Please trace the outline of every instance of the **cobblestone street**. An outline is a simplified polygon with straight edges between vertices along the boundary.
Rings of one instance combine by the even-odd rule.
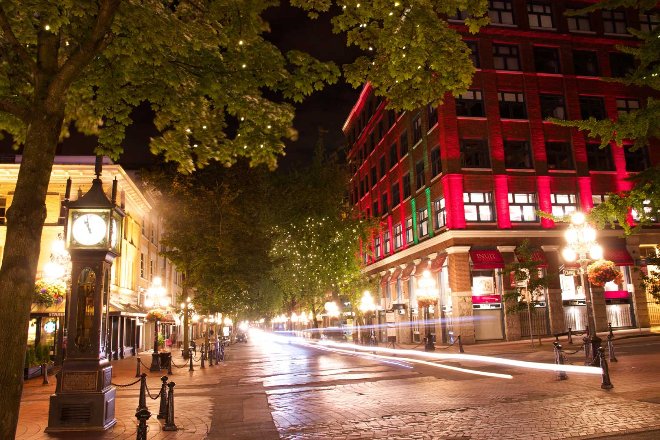
[[[175,369],[172,379],[176,382],[176,424],[182,429],[172,433],[161,432],[161,422],[155,419],[158,402],[149,400],[148,405],[154,415],[149,423],[149,438],[222,439],[344,439],[367,438],[410,439],[499,439],[627,438],[650,439],[660,437],[660,388],[658,364],[660,360],[660,336],[626,339],[617,348],[618,363],[610,364],[614,390],[601,390],[599,376],[570,373],[567,381],[557,381],[555,373],[470,362],[444,362],[449,365],[513,375],[513,379],[489,378],[394,360],[384,360],[339,354],[267,338],[231,346],[225,364],[190,373],[185,369]],[[42,432],[47,423],[48,396],[54,389],[54,380],[46,387],[37,378],[26,384],[21,410],[18,439],[53,438]],[[88,434],[62,438],[135,438],[135,411],[139,389],[134,386],[117,391],[117,425],[108,432],[93,437]],[[467,353],[494,355],[528,361],[547,362],[553,360],[549,342],[533,350],[526,343],[466,346]],[[135,375],[135,359],[114,362],[115,383],[132,383]],[[159,375],[152,373],[147,381],[155,389]],[[572,363],[580,364],[580,353],[570,356]]]

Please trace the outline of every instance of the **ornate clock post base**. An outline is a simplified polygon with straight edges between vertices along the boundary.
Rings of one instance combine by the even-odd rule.
[[[49,419],[45,432],[87,431],[103,431],[115,425],[115,400],[116,388],[111,385],[112,373],[112,367],[107,360],[95,361],[70,359],[65,361],[57,383],[56,393],[50,396]]]

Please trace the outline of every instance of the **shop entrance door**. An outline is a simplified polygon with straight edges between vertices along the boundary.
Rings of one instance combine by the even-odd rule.
[[[488,304],[492,308],[487,309],[481,308],[473,310],[473,316],[475,332],[475,338],[477,341],[492,340],[500,340],[504,338],[504,335],[502,325],[502,312],[501,308],[496,309],[492,307],[501,306],[500,302],[496,304]],[[472,307],[483,306],[483,305],[476,305]]]

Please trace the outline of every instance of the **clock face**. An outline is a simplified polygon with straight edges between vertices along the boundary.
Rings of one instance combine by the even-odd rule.
[[[80,244],[86,246],[96,245],[105,239],[106,229],[106,222],[101,215],[89,213],[80,216],[75,219],[72,226],[72,230],[73,238]]]

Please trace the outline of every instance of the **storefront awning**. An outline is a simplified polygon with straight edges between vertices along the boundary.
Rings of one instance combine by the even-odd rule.
[[[65,314],[65,301],[48,307],[38,304],[33,304],[30,311],[30,315],[41,316],[48,316],[52,317],[61,316],[63,317]]]
[[[441,254],[431,261],[431,263],[430,270],[433,272],[437,272],[441,270],[447,257],[447,254]]]
[[[634,266],[634,261],[632,257],[625,247],[606,247],[604,250],[604,259],[614,262],[618,266]]]
[[[410,277],[413,273],[416,267],[414,264],[410,264],[404,268],[401,275],[402,279],[406,280],[410,278]]]
[[[531,248],[530,251],[531,258],[533,262],[538,263],[538,268],[548,268],[548,263],[545,252],[539,248]],[[516,254],[516,258],[520,261],[520,255]]]
[[[486,270],[504,268],[504,261],[500,252],[495,249],[471,249],[469,253],[472,264],[472,268],[475,270]]]

